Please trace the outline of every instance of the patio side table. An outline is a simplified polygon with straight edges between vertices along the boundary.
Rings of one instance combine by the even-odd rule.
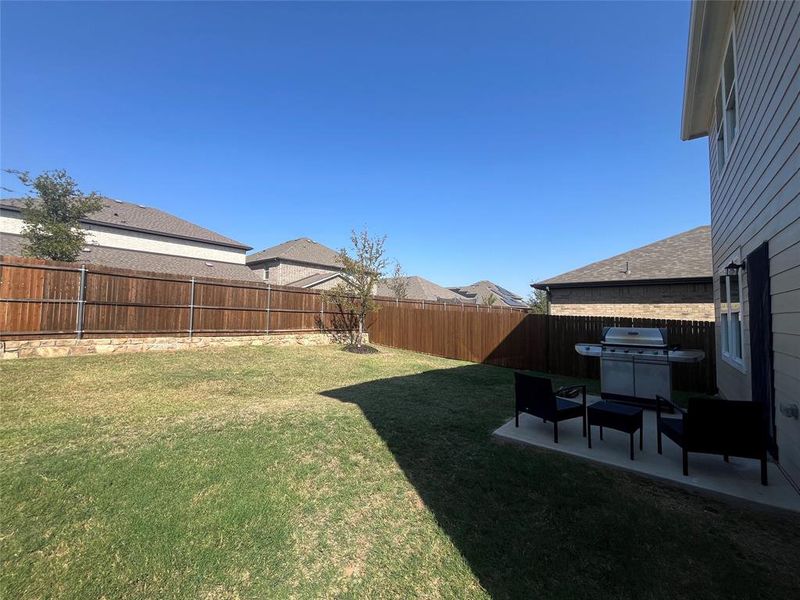
[[[638,429],[640,452],[643,448],[643,409],[639,407],[607,401],[599,401],[587,407],[588,447],[592,448],[592,440],[591,431],[592,425],[600,426],[600,439],[603,440],[603,426],[627,433],[630,437],[630,459],[634,461],[634,434]]]

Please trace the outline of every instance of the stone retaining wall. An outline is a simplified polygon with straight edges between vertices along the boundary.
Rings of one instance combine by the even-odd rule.
[[[336,342],[330,335],[323,333],[303,333],[299,334],[277,334],[252,336],[200,337],[131,337],[88,339],[13,340],[0,342],[0,359],[39,358],[153,351],[169,351],[199,349],[215,347],[254,346],[282,346],[297,345],[312,346],[332,344]]]

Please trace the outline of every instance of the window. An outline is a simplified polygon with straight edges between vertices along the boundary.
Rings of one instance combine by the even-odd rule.
[[[739,273],[735,275],[726,274],[720,275],[720,311],[721,327],[720,331],[722,356],[741,367],[743,363],[742,324],[741,283]]]
[[[717,171],[718,175],[722,173],[738,134],[738,121],[736,97],[737,88],[736,83],[736,75],[734,35],[733,31],[729,37],[724,59],[721,75],[714,102],[715,115],[714,120],[717,161]]]
[[[269,268],[267,267],[264,268],[263,279],[266,281],[270,280],[269,279]]]

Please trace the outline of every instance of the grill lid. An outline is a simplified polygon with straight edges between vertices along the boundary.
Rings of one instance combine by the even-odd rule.
[[[636,328],[614,327],[605,327],[601,337],[601,343],[604,345],[612,345],[642,347],[663,348],[667,346],[667,330],[664,328]]]

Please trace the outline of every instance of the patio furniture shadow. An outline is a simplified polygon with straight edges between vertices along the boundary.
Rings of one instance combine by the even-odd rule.
[[[387,445],[405,475],[486,590],[495,598],[579,598],[740,597],[744,589],[760,593],[785,585],[768,576],[757,560],[748,560],[742,532],[731,526],[728,531],[719,527],[720,512],[734,522],[738,510],[663,485],[611,471],[555,453],[492,442],[491,432],[514,415],[513,370],[483,365],[470,365],[366,382],[323,392],[324,396],[357,405]],[[759,517],[743,513],[743,520],[754,526]],[[557,384],[575,383],[562,377]]]

